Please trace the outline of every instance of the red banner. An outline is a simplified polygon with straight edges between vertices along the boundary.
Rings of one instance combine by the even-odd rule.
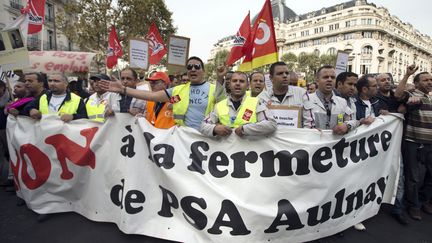
[[[29,22],[28,27],[28,34],[32,34],[40,32],[44,23],[45,9],[45,0],[27,0],[27,5],[25,8],[21,9],[21,13],[23,14],[27,14]]]
[[[121,57],[122,57],[123,53],[116,31],[115,27],[113,26],[112,25],[111,30],[111,31],[109,35],[108,46],[106,65],[109,69],[112,69],[117,63],[117,59]]]
[[[155,23],[152,23],[152,24],[149,30],[146,38],[149,42],[149,46],[150,54],[149,63],[152,64],[156,64],[160,62],[160,61],[167,52],[167,49],[159,32]]]
[[[234,44],[232,48],[228,57],[227,58],[226,65],[231,65],[242,57],[246,55],[247,51],[247,45],[246,41],[249,37],[251,31],[250,24],[250,14],[249,12],[243,21],[235,37]]]
[[[276,39],[273,20],[271,5],[270,0],[266,0],[266,1],[253,26],[250,41],[252,48],[249,49],[249,53],[246,55],[245,59],[239,68],[239,70],[244,71],[249,71],[255,68],[278,61]]]

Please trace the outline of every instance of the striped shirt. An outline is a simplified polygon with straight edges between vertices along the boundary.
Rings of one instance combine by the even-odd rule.
[[[408,111],[406,119],[405,136],[406,140],[419,143],[432,144],[432,96],[424,93],[417,89],[408,93],[410,97],[417,97],[421,99],[421,103],[414,105],[408,105]]]

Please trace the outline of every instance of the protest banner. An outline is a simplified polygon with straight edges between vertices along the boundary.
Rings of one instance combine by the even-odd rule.
[[[349,53],[341,51],[338,51],[337,54],[336,64],[335,66],[336,76],[343,72],[346,72],[348,64]]]
[[[187,63],[187,60],[189,56],[189,51],[190,39],[186,37],[176,36],[173,35],[169,37],[168,44],[167,66],[170,73],[180,73],[185,72],[186,68],[185,67]]]
[[[62,72],[63,73],[68,73],[89,72],[90,66],[92,60],[96,53],[82,52],[54,51],[31,51],[29,55],[30,57],[30,68],[24,71],[33,72],[56,73]]]
[[[0,32],[0,65],[3,71],[7,71],[16,69],[20,69],[29,67],[29,55],[27,47],[23,41],[23,36],[19,28],[13,28],[1,31]]]
[[[141,69],[148,70],[149,64],[149,42],[143,39],[134,38],[129,40],[129,58],[130,68],[137,68]]]
[[[25,199],[28,207],[39,213],[50,213],[74,211],[94,221],[114,222],[124,233],[139,234],[185,242],[303,242],[334,234],[377,214],[382,202],[391,202],[394,193],[400,150],[402,131],[402,120],[392,115],[378,117],[370,126],[361,126],[345,136],[334,136],[330,130],[294,129],[279,129],[273,136],[241,138],[235,135],[220,139],[205,138],[193,128],[175,127],[166,130],[154,128],[143,118],[132,119],[128,114],[117,114],[103,125],[85,120],[80,120],[64,123],[55,116],[44,116],[40,122],[24,117],[8,117],[7,130],[12,169],[18,189],[17,195]]]

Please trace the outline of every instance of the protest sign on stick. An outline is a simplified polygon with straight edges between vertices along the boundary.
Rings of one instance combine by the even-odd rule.
[[[181,72],[185,71],[185,68],[189,54],[189,49],[190,39],[186,37],[176,36],[171,36],[169,37],[168,48],[168,55],[167,59],[168,69],[171,73],[176,72]]]
[[[130,67],[133,68],[137,68],[141,69],[148,70],[149,64],[149,42],[143,39],[133,38],[129,40],[129,59]]]

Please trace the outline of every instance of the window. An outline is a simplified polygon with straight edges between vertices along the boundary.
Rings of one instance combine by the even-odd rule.
[[[337,41],[337,36],[332,36],[328,37],[328,38],[327,42],[330,43],[338,42]]]
[[[360,53],[365,54],[372,54],[373,48],[372,47],[368,45],[369,46],[366,46],[362,48],[362,52]]]
[[[354,34],[352,33],[347,33],[349,34],[344,34],[344,40],[349,40],[354,38]]]
[[[333,26],[335,26],[334,29],[339,29],[339,23],[338,23]]]
[[[329,50],[328,48],[327,54],[330,55],[336,55],[337,53],[337,52],[336,48],[330,48]]]
[[[334,29],[334,25],[329,25],[329,30],[333,30]]]
[[[54,36],[53,31],[49,30],[47,30],[48,38],[47,45],[47,49],[51,50],[54,49]]]
[[[351,25],[350,26],[351,22],[350,21],[346,21],[345,24],[346,27],[350,27]]]
[[[320,51],[317,49],[315,49],[313,53],[315,53],[313,54],[319,57],[320,55]]]
[[[301,42],[300,44],[300,48],[305,47],[307,47],[307,42]]]
[[[362,33],[363,38],[372,38],[372,32],[365,32],[367,31],[363,32]]]
[[[53,22],[54,20],[54,6],[52,4],[48,3],[46,3],[45,10],[45,19],[50,22]]]
[[[320,44],[320,39],[316,39],[314,40],[313,41],[313,45],[320,45],[321,43]]]

